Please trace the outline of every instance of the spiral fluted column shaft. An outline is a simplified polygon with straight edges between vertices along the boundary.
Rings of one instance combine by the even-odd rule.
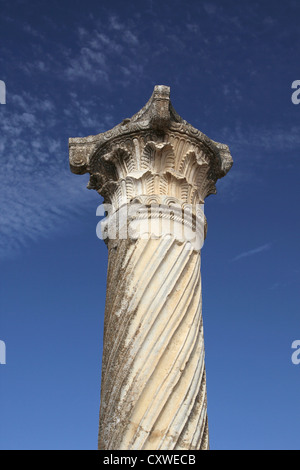
[[[170,235],[159,239],[137,240],[121,240],[109,243],[109,257],[102,371],[99,449],[208,449],[208,444],[203,329],[201,304],[200,253],[189,248],[187,242],[179,243]]]

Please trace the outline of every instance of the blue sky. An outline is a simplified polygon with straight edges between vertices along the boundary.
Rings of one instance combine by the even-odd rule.
[[[85,189],[89,177],[70,174],[68,160],[68,138],[95,134],[107,130],[138,111],[148,100],[156,84],[170,85],[172,104],[181,116],[212,139],[229,145],[235,164],[226,177],[217,183],[218,195],[207,198],[205,210],[208,221],[208,234],[202,253],[203,298],[210,437],[211,449],[300,449],[299,417],[300,366],[291,363],[292,341],[300,339],[299,310],[299,201],[300,106],[292,103],[292,82],[300,79],[299,61],[300,45],[299,19],[300,5],[297,1],[159,1],[41,1],[0,0],[0,79],[6,83],[6,105],[0,105],[0,263],[0,339],[7,344],[7,365],[0,365],[0,449],[96,449],[97,443],[102,341],[107,259],[106,245],[96,237],[96,208],[102,201],[96,192]]]

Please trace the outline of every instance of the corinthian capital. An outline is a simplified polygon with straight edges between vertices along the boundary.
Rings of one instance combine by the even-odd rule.
[[[232,159],[228,146],[215,142],[189,124],[178,115],[171,104],[169,86],[156,86],[150,99],[140,111],[129,119],[124,120],[110,131],[93,136],[69,139],[70,155],[70,165],[72,172],[79,174],[90,173],[88,188],[97,190],[104,198],[104,202],[112,205],[115,210],[125,204],[132,202],[167,204],[202,204],[208,195],[216,193],[216,181],[225,175],[232,166]]]

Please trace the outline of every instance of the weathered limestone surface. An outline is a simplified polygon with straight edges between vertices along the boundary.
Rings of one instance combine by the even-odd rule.
[[[206,220],[201,208],[207,195],[216,193],[215,184],[217,179],[223,177],[232,166],[232,159],[228,147],[213,141],[179,117],[170,103],[170,89],[165,86],[156,86],[148,103],[134,117],[125,120],[110,131],[94,136],[70,139],[70,168],[76,174],[91,173],[89,188],[97,190],[111,207],[108,218],[103,222],[103,233],[107,235],[106,242],[109,250],[102,372],[99,441],[99,449],[169,449],[209,449],[208,435],[201,290],[200,251],[206,233]],[[111,225],[114,220],[120,221],[116,236],[112,236]],[[131,210],[137,203],[141,205],[140,210]],[[130,214],[127,219],[122,216],[124,210]]]

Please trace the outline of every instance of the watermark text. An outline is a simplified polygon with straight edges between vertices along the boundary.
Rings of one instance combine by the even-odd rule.
[[[0,364],[1,364],[5,365],[6,363],[6,345],[4,341],[0,340]]]
[[[0,80],[0,104],[6,104],[6,86],[4,81]]]
[[[293,82],[291,88],[296,90],[292,93],[291,99],[293,104],[296,105],[300,104],[300,80],[296,80],[294,81]]]
[[[164,204],[150,204],[146,205],[133,203],[135,204],[126,204],[116,209],[111,204],[102,204],[97,208],[96,215],[104,218],[97,224],[96,231],[97,237],[103,240],[108,239],[113,240],[130,239],[134,240],[139,239],[158,239],[166,237],[171,237],[181,242],[186,242],[187,249],[201,249],[204,243],[205,235],[205,221],[204,208],[203,204],[187,204],[183,205],[177,204],[168,205]]]
[[[292,349],[295,350],[292,355],[291,358],[293,364],[295,365],[299,365],[300,363],[300,340],[294,340],[291,346]]]

